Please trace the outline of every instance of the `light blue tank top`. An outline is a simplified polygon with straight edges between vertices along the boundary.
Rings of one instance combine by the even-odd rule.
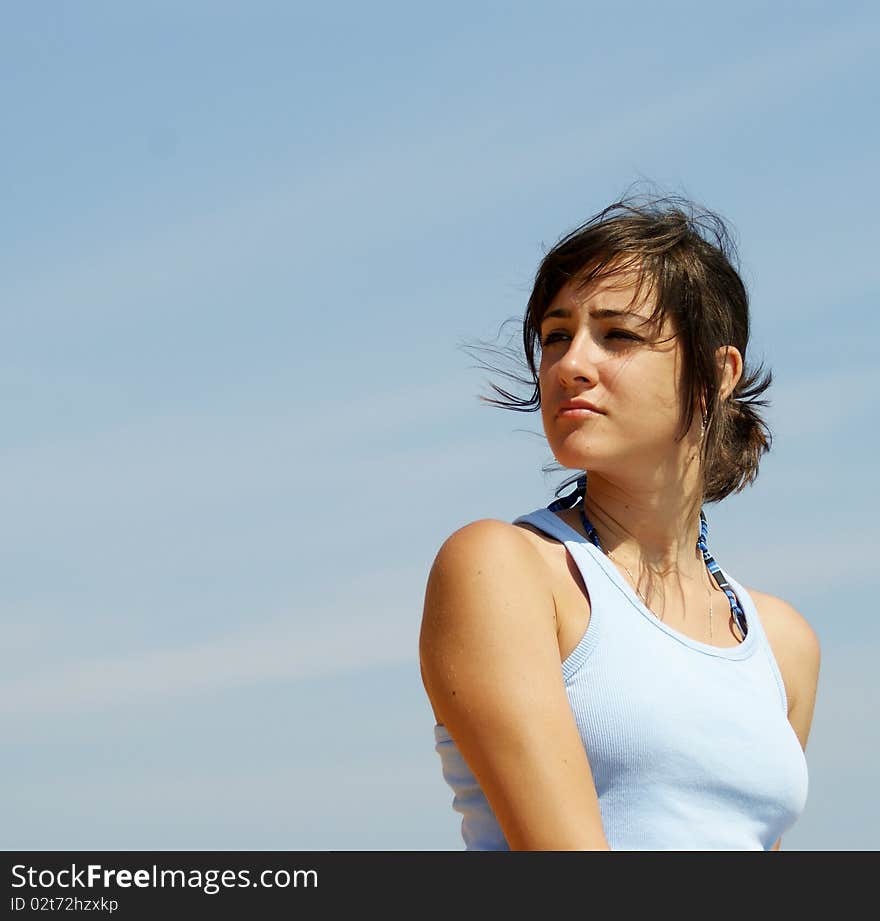
[[[745,613],[749,629],[744,641],[736,647],[719,648],[693,639],[667,626],[648,610],[611,561],[602,552],[549,509],[542,508],[514,520],[533,525],[564,543],[579,569],[590,598],[591,618],[583,638],[561,665],[568,699],[593,772],[606,837],[612,850],[768,850],[799,817],[806,803],[808,779],[806,757],[788,719],[785,687],[754,604],[744,587],[724,571]],[[441,759],[443,776],[453,791],[453,808],[462,815],[461,832],[467,850],[507,850],[508,844],[483,792],[444,726],[435,724],[435,747]]]

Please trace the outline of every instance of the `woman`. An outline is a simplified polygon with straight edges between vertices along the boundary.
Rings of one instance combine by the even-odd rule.
[[[720,217],[678,199],[616,202],[556,244],[541,262],[525,315],[523,339],[535,395],[522,401],[496,386],[508,409],[540,409],[547,441],[559,465],[578,471],[566,496],[510,523],[492,519],[475,520],[452,533],[439,548],[427,581],[419,647],[423,681],[436,718],[435,739],[467,848],[529,850],[771,850],[804,809],[807,790],[806,746],[813,714],[820,660],[819,640],[805,618],[786,601],[739,583],[711,557],[704,507],[751,484],[771,437],[756,408],[771,379],[745,364],[750,322],[747,293],[734,265],[735,249]]]

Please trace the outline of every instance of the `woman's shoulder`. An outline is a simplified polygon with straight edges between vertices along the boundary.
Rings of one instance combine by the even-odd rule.
[[[776,595],[746,587],[756,607],[761,623],[782,676],[788,701],[788,716],[804,748],[810,731],[817,688],[821,659],[821,645],[818,635],[806,617],[790,603]]]
[[[524,585],[529,591],[538,590],[543,594],[555,584],[556,557],[562,545],[533,524],[525,522],[510,522],[492,518],[484,518],[471,521],[459,527],[444,540],[437,553],[431,569],[432,577],[439,570],[455,578],[468,580],[476,575],[505,573],[503,586],[495,578],[495,589],[505,594],[507,588],[513,591],[521,591]]]
[[[435,563],[442,558],[443,561],[458,560],[462,558],[473,561],[483,560],[490,561],[497,556],[506,556],[511,553],[518,555],[529,553],[532,546],[523,528],[510,522],[492,518],[483,518],[471,521],[459,527],[448,535],[440,546]]]
[[[818,656],[820,652],[820,642],[817,634],[807,618],[793,605],[779,596],[750,587],[746,588],[756,607],[764,630],[771,642],[777,641],[788,649],[795,648],[801,655]]]
[[[478,519],[455,529],[441,545],[427,578],[419,642],[423,680],[439,722],[446,723],[450,709],[458,704],[453,699],[484,702],[492,697],[491,687],[505,687],[527,668],[534,674],[559,675],[555,604],[539,557],[520,528],[496,519]]]
[[[545,595],[552,609],[552,597],[547,580],[545,564],[534,546],[532,535],[512,523],[492,518],[484,518],[471,521],[457,528],[443,541],[430,568],[426,593],[426,611],[443,610],[443,621],[476,618],[483,624],[493,618],[510,619],[512,609],[531,603],[542,603]]]

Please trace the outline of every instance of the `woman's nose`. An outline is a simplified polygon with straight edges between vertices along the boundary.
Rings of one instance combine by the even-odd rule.
[[[579,381],[595,382],[597,378],[597,368],[595,351],[595,344],[588,335],[577,336],[569,342],[569,346],[565,353],[560,359],[558,365],[560,380],[563,385],[569,385]]]

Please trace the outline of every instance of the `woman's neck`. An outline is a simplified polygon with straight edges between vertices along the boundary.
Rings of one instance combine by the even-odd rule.
[[[700,530],[701,495],[694,487],[688,488],[683,484],[677,489],[625,489],[601,476],[589,474],[584,509],[588,518],[596,529],[603,549],[612,552],[616,559],[648,569],[660,579],[668,576],[701,577],[704,564],[696,545]]]

